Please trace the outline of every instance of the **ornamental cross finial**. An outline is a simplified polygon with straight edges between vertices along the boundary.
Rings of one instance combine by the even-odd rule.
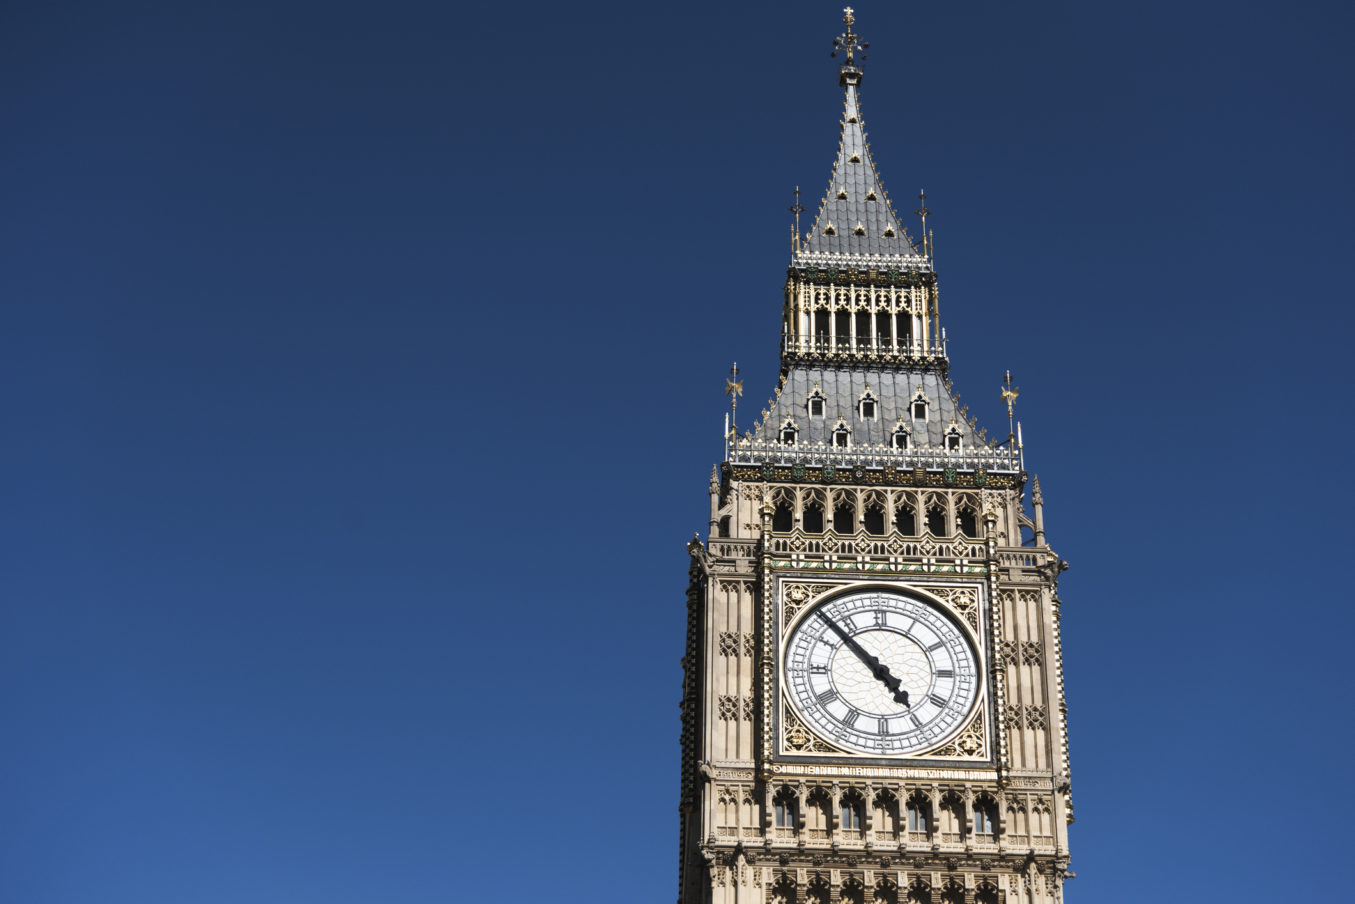
[[[833,40],[834,50],[831,55],[835,59],[840,51],[846,54],[844,68],[855,68],[855,52],[861,52],[860,58],[863,62],[866,58],[864,51],[869,47],[868,43],[859,42],[859,36],[852,30],[855,22],[854,11],[851,7],[845,7],[843,21],[847,31]]]

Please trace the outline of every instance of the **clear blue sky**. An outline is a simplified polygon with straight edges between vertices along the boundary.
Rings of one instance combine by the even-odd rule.
[[[792,187],[821,195],[836,147],[840,96],[828,50],[841,16],[837,3],[310,4],[14,4],[0,16],[0,380],[3,415],[0,900],[17,904],[442,902],[456,900],[672,901],[676,893],[677,726],[686,542],[706,519],[705,479],[719,451],[724,371],[739,360],[754,410],[772,390]],[[1075,804],[1070,902],[1303,900],[1340,896],[1350,796],[1349,519],[1352,148],[1352,6],[1347,3],[1006,3],[858,5],[858,29],[870,43],[862,106],[882,179],[904,213],[927,188],[956,387],[990,431],[1001,426],[1000,373],[1014,371],[1030,466],[1043,478],[1051,543],[1073,564],[1062,585]]]

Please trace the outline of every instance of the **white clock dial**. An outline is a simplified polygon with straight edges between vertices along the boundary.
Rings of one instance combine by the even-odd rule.
[[[920,598],[885,589],[869,589],[838,596],[803,612],[787,641],[784,656],[786,690],[805,725],[836,745],[858,753],[890,756],[915,754],[939,745],[958,730],[977,700],[979,686],[977,659],[966,631],[941,610]]]

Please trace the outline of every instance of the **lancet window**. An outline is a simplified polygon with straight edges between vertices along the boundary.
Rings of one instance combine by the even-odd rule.
[[[987,840],[991,841],[995,833],[997,809],[996,803],[989,797],[985,795],[975,799],[973,805],[973,830],[979,841]]]
[[[813,490],[806,494],[802,516],[802,527],[805,533],[814,534],[820,534],[824,532],[825,513],[825,500],[821,490]]]

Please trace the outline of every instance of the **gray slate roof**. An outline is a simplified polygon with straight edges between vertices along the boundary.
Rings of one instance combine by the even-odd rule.
[[[940,448],[952,421],[958,427],[967,449],[983,445],[958,411],[958,406],[938,372],[921,370],[857,369],[805,366],[796,366],[788,372],[785,385],[764,422],[753,434],[756,439],[771,442],[779,441],[780,431],[788,418],[793,418],[799,432],[796,440],[801,443],[829,443],[840,414],[851,431],[851,445],[889,444],[901,413],[916,445]],[[914,422],[908,406],[920,386],[928,402],[928,415],[925,422]],[[878,401],[877,417],[870,419],[861,418],[858,402],[868,387]],[[824,417],[810,417],[809,400],[817,385],[825,397]]]
[[[856,85],[848,84],[846,92],[839,150],[831,181],[803,250],[811,254],[832,254],[914,256],[909,239],[881,186],[874,162],[868,150],[858,102]],[[824,235],[830,223],[836,235]],[[864,235],[854,234],[858,226],[863,227]],[[892,228],[894,236],[886,237],[885,232]],[[877,200],[866,200],[873,191]],[[838,197],[843,191],[846,199]]]

